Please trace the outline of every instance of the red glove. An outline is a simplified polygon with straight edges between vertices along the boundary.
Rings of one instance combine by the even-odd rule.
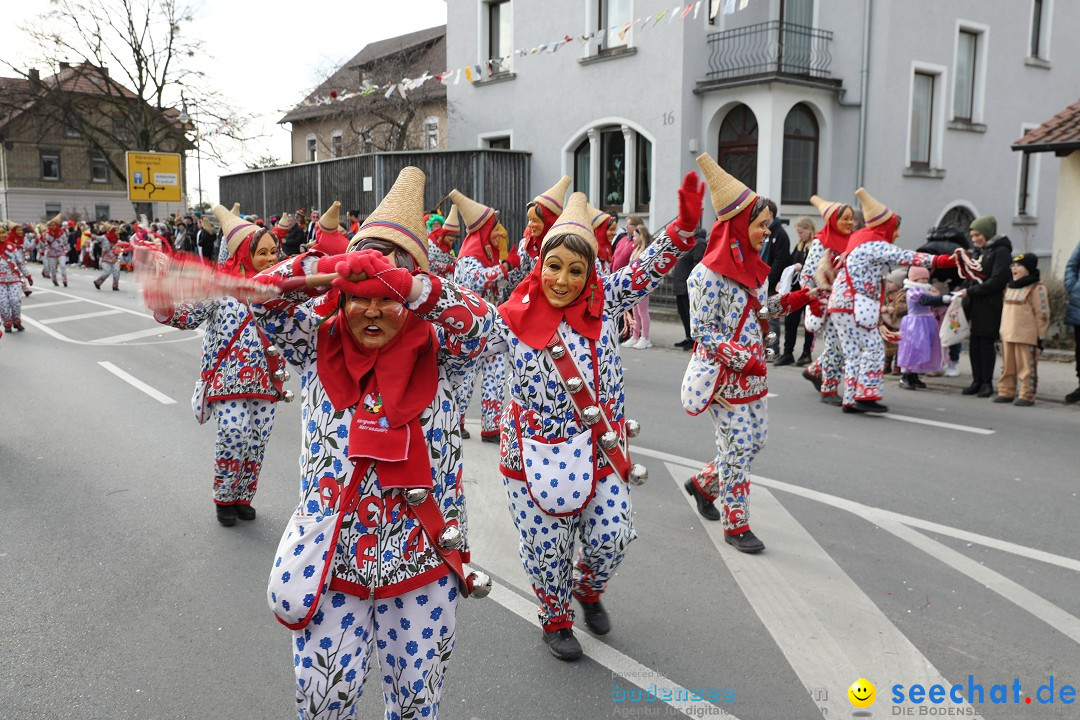
[[[742,374],[750,376],[765,376],[767,373],[767,368],[765,362],[761,359],[755,356],[751,356],[750,360],[746,364],[743,369]]]
[[[810,303],[812,298],[809,293],[810,291],[807,287],[782,295],[780,300],[781,306],[786,313],[790,314],[798,311]]]
[[[509,253],[507,257],[503,261],[507,267],[507,271],[517,269],[520,267],[521,259],[515,248],[513,252]]]
[[[702,213],[703,201],[706,185],[693,170],[686,174],[678,191],[678,200],[679,214],[675,224],[679,229],[686,233],[693,233],[699,223]]]
[[[808,311],[816,317],[823,317],[825,309],[825,304],[819,298],[815,297],[810,300],[808,307]]]
[[[407,269],[389,266],[385,269],[376,272],[374,278],[385,286],[388,293],[386,297],[396,298],[403,303],[407,302],[409,296],[413,289],[413,276]]]
[[[351,281],[344,277],[337,277],[331,283],[332,287],[340,291],[357,297],[372,298],[380,298],[387,294],[384,284],[377,279],[373,278],[368,278],[358,281]]]
[[[959,267],[955,255],[935,255],[933,258],[932,269],[946,269]]]

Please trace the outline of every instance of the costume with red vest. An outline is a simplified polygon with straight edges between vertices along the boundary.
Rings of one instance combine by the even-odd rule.
[[[54,286],[59,285],[58,276],[62,277],[64,287],[68,285],[67,270],[67,258],[70,248],[60,214],[48,221],[44,239],[45,247],[45,275],[52,279]]]
[[[22,228],[16,225],[10,228],[0,242],[0,320],[7,331],[14,329],[23,330],[21,318],[21,306],[24,293],[23,281],[32,284],[33,280],[26,266],[23,255],[23,241]]]
[[[114,226],[108,225],[104,236],[94,236],[94,241],[100,245],[102,250],[100,260],[101,274],[94,280],[94,284],[99,290],[104,282],[111,276],[112,280],[112,290],[119,291],[120,262],[121,256],[131,248],[130,243],[121,240],[118,235]]]

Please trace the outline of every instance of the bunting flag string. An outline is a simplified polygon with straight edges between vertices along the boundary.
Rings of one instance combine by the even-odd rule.
[[[471,85],[497,75],[512,58],[521,58],[553,53],[575,41],[583,45],[595,39],[615,35],[623,42],[632,28],[638,28],[642,35],[656,28],[666,17],[668,27],[677,19],[681,22],[692,16],[693,21],[698,19],[700,10],[705,0],[695,0],[684,5],[680,3],[673,8],[617,25],[576,36],[568,34],[554,41],[527,48],[516,48],[508,55],[497,58],[491,58],[477,64],[435,72],[426,71],[418,78],[405,78],[382,85],[374,84],[367,80],[358,88],[338,91],[332,89],[328,95],[307,98],[299,107],[308,107],[326,105],[358,97],[363,98],[381,90],[388,101],[396,91],[403,100],[430,81],[458,85],[463,74]],[[708,17],[713,18],[722,11],[726,16],[747,8],[751,0],[709,0]],[[281,111],[290,112],[291,108]]]

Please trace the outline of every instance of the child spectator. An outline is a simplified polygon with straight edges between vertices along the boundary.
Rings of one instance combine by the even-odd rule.
[[[940,371],[942,367],[942,354],[937,321],[931,306],[942,304],[942,299],[930,283],[930,274],[927,268],[912,266],[904,283],[907,311],[900,323],[900,337],[896,361],[903,374],[899,384],[901,388],[912,390],[926,388],[925,384],[918,377],[918,373]]]
[[[1049,301],[1046,287],[1041,283],[1036,256],[1030,253],[1014,256],[1010,269],[1012,279],[1006,286],[1000,332],[1004,368],[993,402],[1001,403],[1012,402],[1015,406],[1028,407],[1034,404],[1037,386],[1037,356],[1050,321]]]
[[[881,313],[883,325],[893,333],[899,333],[902,319],[907,312],[907,305],[905,291],[903,286],[906,276],[905,268],[896,268],[886,278],[886,292]],[[884,374],[900,375],[900,367],[896,360],[898,342],[886,340],[885,347],[885,359]]]

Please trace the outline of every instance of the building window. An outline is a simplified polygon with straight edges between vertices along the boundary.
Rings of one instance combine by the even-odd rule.
[[[1018,196],[1017,215],[1022,216],[1032,215],[1030,204],[1031,186],[1031,154],[1027,152],[1022,152],[1020,162],[1020,170],[1018,186]]]
[[[118,141],[126,142],[131,140],[131,133],[126,122],[122,120],[113,120],[113,134]]]
[[[45,203],[45,215],[46,219],[50,219],[54,217],[62,212],[60,203]]]
[[[104,205],[95,205],[95,221],[106,221],[110,219],[110,206],[106,204]]]
[[[587,196],[590,192],[590,183],[591,177],[590,173],[591,155],[591,150],[590,141],[587,136],[577,147],[574,152],[574,179],[573,186],[575,192],[584,192]]]
[[[338,158],[343,156],[343,140],[341,131],[335,131],[331,136],[331,157]]]
[[[632,22],[632,0],[598,0],[598,22],[597,33],[602,41],[601,50],[609,50],[628,46],[628,28]]]
[[[59,151],[51,150],[41,150],[40,153],[42,179],[47,180],[61,180],[60,156]]]
[[[960,30],[958,37],[955,76],[955,83],[953,117],[957,120],[971,121],[973,117],[974,99],[976,84],[976,70],[978,34],[965,30]]]
[[[505,136],[489,137],[484,139],[484,146],[489,149],[500,149],[511,150],[511,137],[507,135]]]
[[[80,130],[80,120],[70,113],[65,115],[63,132],[65,137],[80,137],[82,134]]]
[[[509,71],[513,50],[513,25],[511,4],[510,0],[501,0],[496,2],[490,2],[487,7],[488,15],[488,58],[491,62],[491,73],[495,74]]]
[[[622,211],[625,197],[626,165],[626,152],[624,135],[620,127],[600,132],[601,171],[601,200],[600,209]]]
[[[309,135],[306,140],[306,149],[305,160],[308,162],[314,162],[317,158],[317,138],[313,135]]]
[[[935,75],[923,72],[915,72],[912,93],[912,103],[910,133],[910,167],[929,168],[931,159],[932,127],[933,123]]]
[[[652,143],[642,135],[636,134],[636,155],[637,165],[635,174],[636,180],[636,203],[635,208],[638,213],[646,213],[650,212],[651,195],[652,149]]]
[[[1033,0],[1032,9],[1030,39],[1029,53],[1031,58],[1046,58],[1045,47],[1045,21],[1047,0]]]
[[[807,105],[800,103],[792,108],[785,120],[784,130],[781,193],[781,202],[807,204],[811,196],[817,194],[817,166],[819,133],[817,121],[813,113]]]
[[[109,169],[108,162],[105,156],[99,153],[92,153],[90,161],[91,167],[91,181],[97,183],[107,183],[109,180]]]
[[[439,118],[434,116],[425,117],[424,126],[425,148],[430,150],[439,148],[440,143],[439,122]]]
[[[754,114],[747,105],[740,105],[729,111],[721,125],[719,136],[718,153],[718,162],[726,171],[748,187],[756,187],[757,180],[758,124]]]

